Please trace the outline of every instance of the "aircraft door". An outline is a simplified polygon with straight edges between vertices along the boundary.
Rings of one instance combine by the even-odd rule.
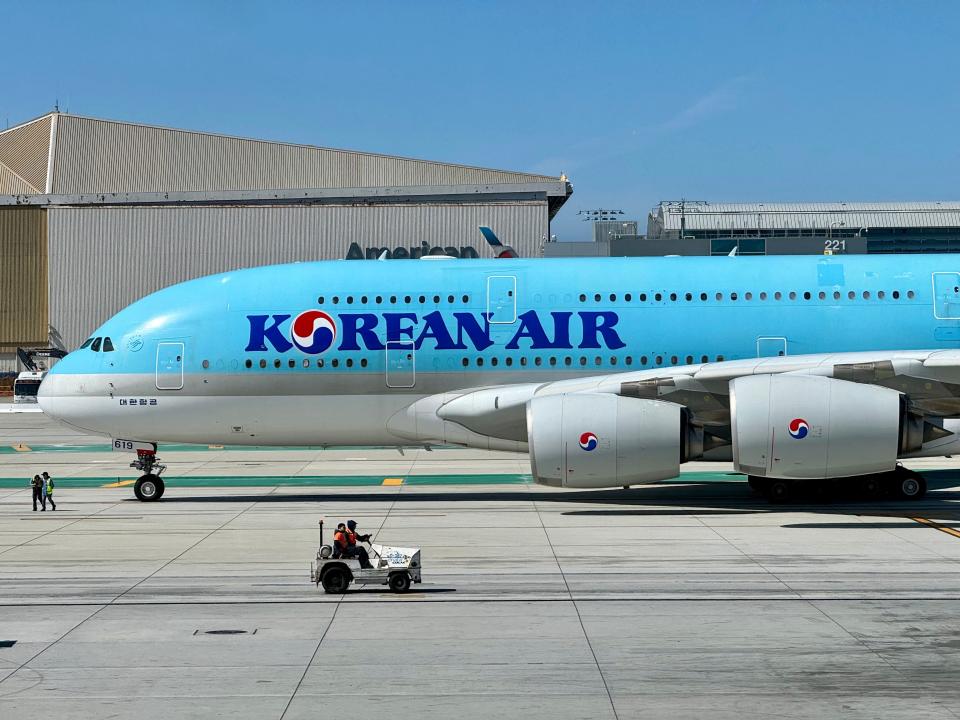
[[[516,302],[517,288],[517,281],[515,276],[496,275],[487,277],[487,311],[490,324],[507,324],[514,323],[517,318],[517,306]]]
[[[934,315],[936,319],[945,320],[960,320],[960,273],[954,272],[933,272],[932,276],[934,300]]]
[[[185,353],[185,342],[159,342],[157,348],[156,371],[156,389],[161,390],[179,390],[183,388],[184,382],[183,370]]]
[[[785,356],[787,353],[787,341],[786,337],[780,336],[761,336],[756,339],[757,357],[772,357]]]
[[[414,387],[416,378],[415,345],[413,341],[407,340],[400,341],[387,341],[386,346],[386,386],[393,388],[405,388]]]

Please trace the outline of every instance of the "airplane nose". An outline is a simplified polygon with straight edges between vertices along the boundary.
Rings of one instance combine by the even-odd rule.
[[[58,420],[61,419],[59,411],[61,403],[57,402],[58,398],[56,394],[55,386],[59,381],[59,377],[50,371],[44,378],[38,390],[37,397],[38,404],[43,413]]]

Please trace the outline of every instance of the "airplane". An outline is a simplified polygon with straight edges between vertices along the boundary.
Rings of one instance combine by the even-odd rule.
[[[902,498],[920,498],[927,490],[922,476],[899,465],[899,458],[948,455],[960,450],[960,275],[949,255],[449,260],[390,262],[323,261],[242,269],[184,282],[145,296],[108,320],[46,375],[37,397],[43,412],[77,429],[114,437],[114,447],[137,452],[135,494],[142,501],[156,501],[165,493],[157,442],[294,446],[450,444],[474,448],[529,452],[534,481],[557,488],[623,487],[675,478],[682,463],[702,458],[731,460],[753,487],[775,499],[787,497],[801,482],[824,479],[878,485]]]

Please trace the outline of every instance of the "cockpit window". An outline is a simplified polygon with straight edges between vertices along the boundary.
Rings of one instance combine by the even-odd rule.
[[[103,344],[102,348],[103,352],[114,352],[114,347],[112,341],[110,337],[104,337]]]
[[[90,346],[93,342],[94,338],[88,338],[80,347],[79,349],[84,349]]]
[[[93,342],[91,346],[91,350],[95,352],[100,352],[102,337],[98,337],[93,340]]]

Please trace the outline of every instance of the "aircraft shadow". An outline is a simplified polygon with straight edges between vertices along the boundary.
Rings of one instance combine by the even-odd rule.
[[[163,503],[338,503],[383,503],[388,498],[397,504],[478,502],[513,503],[555,503],[581,505],[585,508],[565,510],[563,515],[607,517],[618,516],[732,515],[806,512],[827,515],[867,515],[903,517],[920,516],[935,520],[960,521],[960,491],[948,490],[960,486],[960,470],[942,470],[925,472],[929,493],[921,501],[904,501],[887,498],[866,498],[850,492],[801,496],[790,502],[773,504],[752,492],[742,480],[661,484],[609,490],[554,490],[538,486],[523,490],[479,489],[466,491],[452,488],[424,490],[420,485],[415,492],[385,494],[380,488],[357,489],[346,492],[325,493],[321,487],[311,492],[188,496],[184,493],[190,489],[171,487]],[[857,522],[852,527],[870,527]],[[590,505],[611,506],[593,509]],[[886,523],[882,527],[897,527]],[[795,527],[819,526],[810,524]]]

